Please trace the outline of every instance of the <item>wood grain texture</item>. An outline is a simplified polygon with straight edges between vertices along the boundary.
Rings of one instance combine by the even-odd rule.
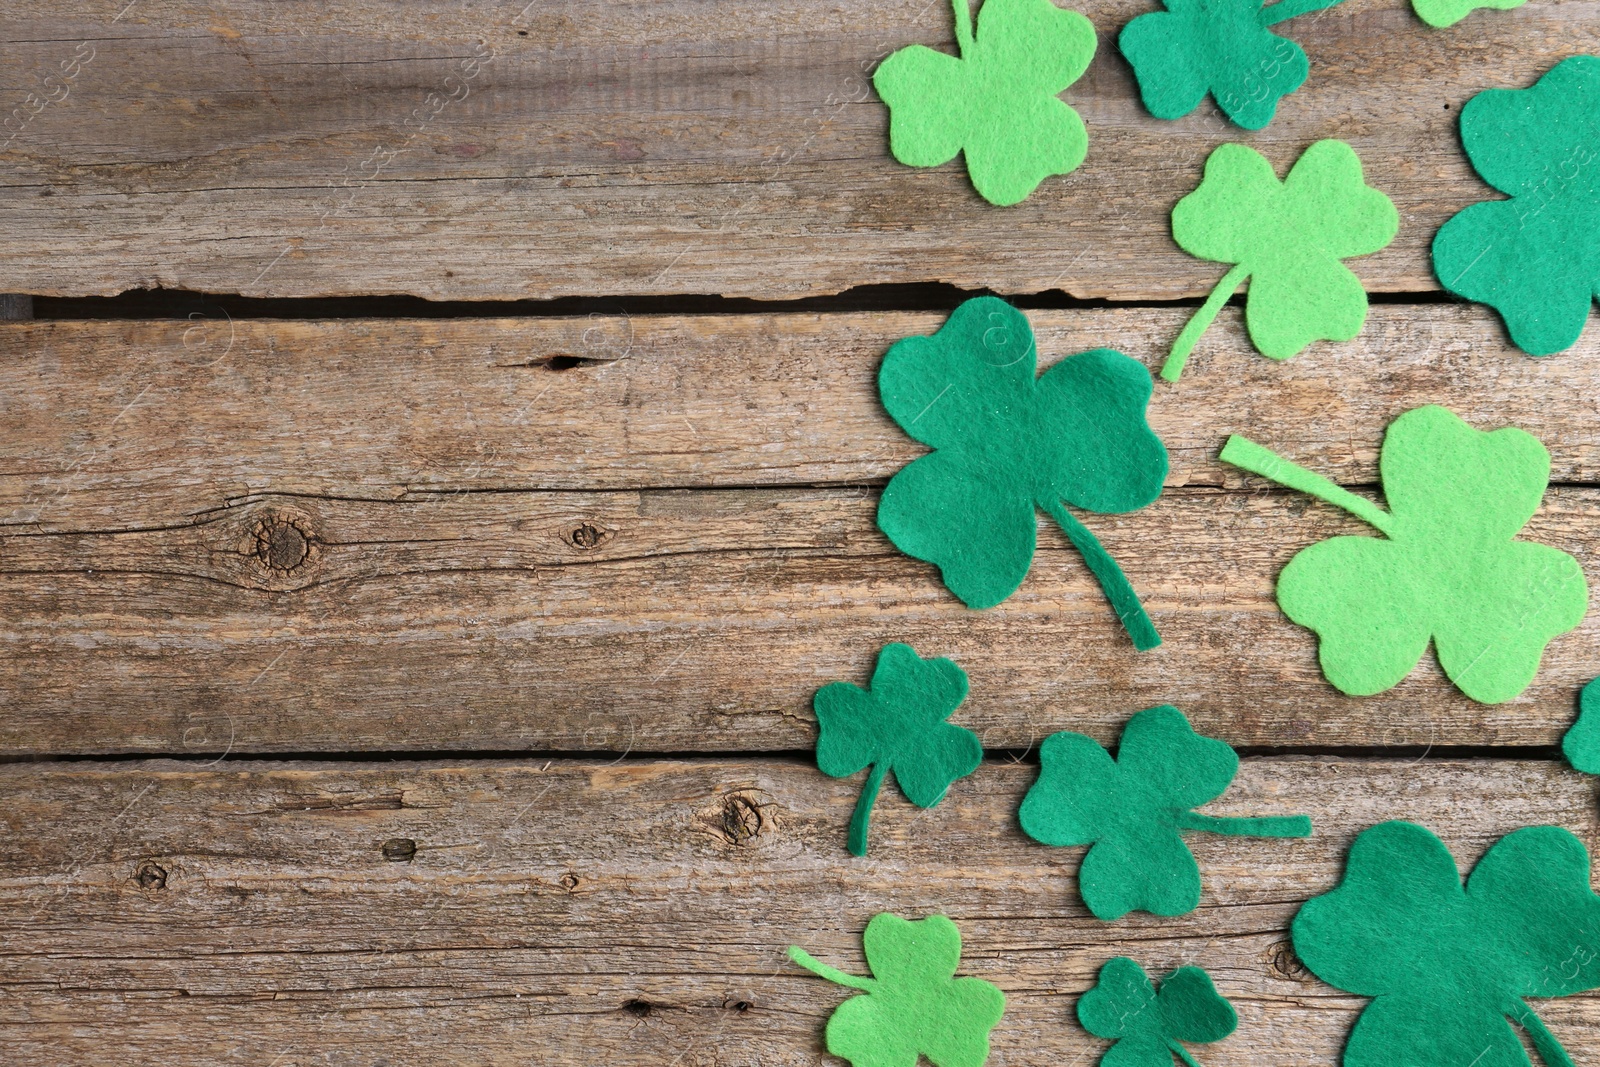
[[[553,1063],[770,1065],[822,1063],[821,1030],[842,992],[783,961],[784,946],[797,942],[824,960],[862,974],[859,931],[875,912],[950,914],[964,932],[964,968],[1003,987],[1009,1008],[994,1036],[994,1064],[1089,1062],[1105,1046],[1076,1027],[1072,1008],[1106,958],[1127,953],[1156,973],[1187,962],[1205,966],[1241,1014],[1236,1035],[1201,1051],[1204,1064],[1330,1065],[1364,1000],[1320,984],[1287,950],[1286,928],[1301,902],[1336,885],[1352,836],[1378,820],[1409,817],[1442,836],[1465,871],[1497,837],[1526,824],[1563,824],[1593,849],[1600,839],[1594,780],[1540,762],[1248,759],[1217,814],[1311,813],[1317,834],[1294,843],[1191,836],[1206,882],[1201,908],[1185,917],[1097,923],[1078,902],[1074,877],[1081,849],[1047,849],[1020,836],[1013,814],[1036,769],[1001,761],[956,784],[940,807],[922,812],[887,791],[874,819],[872,853],[859,861],[842,849],[857,780],[830,780],[798,762],[753,760],[341,765],[123,763],[0,767],[5,847],[0,853],[0,927],[6,947],[0,1018],[12,1056],[39,1067],[95,1061],[114,1028],[118,1063],[178,1067],[231,1063]],[[1579,1064],[1600,1057],[1600,994],[1539,1002],[1536,1007]]]
[[[887,112],[870,90],[869,73],[890,50],[916,42],[953,50],[950,15],[942,0],[894,0],[848,9],[831,0],[774,0],[740,9],[704,0],[653,3],[571,0],[556,7],[490,0],[446,4],[359,0],[326,8],[253,1],[217,8],[184,0],[54,6],[0,4],[0,37],[10,42],[2,85],[11,117],[1,137],[0,244],[12,290],[40,294],[104,294],[151,286],[271,296],[401,293],[464,299],[675,293],[792,297],[876,283],[941,281],[1014,293],[1054,290],[1120,299],[1199,296],[1221,273],[1180,253],[1167,234],[1170,206],[1196,184],[1205,155],[1225,140],[1254,144],[1283,172],[1311,141],[1346,138],[1402,213],[1400,239],[1356,268],[1370,290],[1435,289],[1426,249],[1442,220],[1469,203],[1496,195],[1473,176],[1454,128],[1461,105],[1484,87],[1524,87],[1566,55],[1600,50],[1600,23],[1593,0],[1534,4],[1433,31],[1392,0],[1355,0],[1285,27],[1310,55],[1312,75],[1263,132],[1231,126],[1209,103],[1177,123],[1150,119],[1113,38],[1147,0],[1084,0],[1101,42],[1088,74],[1064,95],[1088,123],[1089,160],[1073,175],[1048,181],[1025,204],[1000,211],[975,196],[959,163],[928,171],[899,166],[887,153]]]

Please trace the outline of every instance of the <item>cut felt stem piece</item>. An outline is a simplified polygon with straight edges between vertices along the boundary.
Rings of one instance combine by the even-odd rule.
[[[1340,260],[1378,251],[1390,243],[1398,231],[1398,213],[1385,194],[1365,184],[1360,160],[1346,142],[1326,139],[1309,146],[1280,183],[1266,158],[1243,144],[1224,144],[1210,154],[1201,184],[1174,207],[1171,218],[1174,239],[1187,253],[1202,259],[1233,264],[1178,337],[1160,373],[1165,380],[1176,381],[1198,339],[1236,289],[1249,279],[1245,321],[1253,344],[1263,355],[1280,360],[1294,356],[1315,340],[1345,341],[1354,337],[1364,325],[1369,303],[1360,281]]]
[[[867,995],[849,998],[831,1015],[825,1031],[827,1050],[859,1067],[913,1067],[922,1055],[938,1067],[981,1067],[989,1054],[989,1033],[1001,1018],[1005,1005],[1004,994],[992,983],[973,977],[954,978],[961,956],[961,934],[953,922],[941,914],[914,921],[883,912],[870,920],[862,939],[872,978],[852,976],[821,963],[796,946],[788,948],[789,959],[823,978]]]
[[[1054,846],[1091,845],[1080,867],[1079,888],[1086,905],[1097,918],[1111,922],[1136,909],[1163,916],[1184,915],[1198,906],[1201,893],[1200,870],[1180,833],[1199,831],[1235,836],[1294,838],[1310,836],[1312,823],[1306,816],[1233,818],[1205,815],[1191,810],[1220,796],[1238,773],[1238,755],[1224,742],[1196,734],[1181,711],[1168,705],[1139,711],[1125,726],[1115,760],[1089,736],[1067,732],[1052,735],[1041,745],[1041,774],[1024,799],[1018,814],[1023,831],[1035,840]]]
[[[1483,8],[1506,10],[1521,6],[1526,0],[1412,0],[1413,9],[1420,19],[1428,25],[1438,28],[1451,26],[1476,9]]]
[[[1600,678],[1587,683],[1581,693],[1579,718],[1563,739],[1563,753],[1571,766],[1584,773],[1600,775]]]
[[[1091,22],[1081,14],[1056,7],[1050,0],[984,0],[974,36],[968,0],[952,0],[959,58],[916,44],[891,54],[873,75],[874,88],[890,109],[890,147],[897,161],[915,167],[941,166],[964,152],[969,175],[980,196],[1003,207],[1024,200],[1044,178],[1073,171],[1085,158],[1088,136],[1079,115],[1057,96],[1082,75],[1094,53],[1097,41]]]
[[[1462,145],[1477,172],[1488,184],[1512,198],[1474,203],[1448,220],[1436,235],[1432,247],[1434,271],[1444,287],[1462,297],[1492,306],[1501,316],[1513,342],[1529,355],[1547,355],[1573,346],[1581,334],[1600,283],[1600,134],[1600,57],[1580,55],[1561,61],[1528,90],[1485,90],[1467,102],[1460,115]]]
[[[869,689],[838,681],[820,688],[812,700],[819,728],[816,752],[819,769],[831,777],[848,777],[870,766],[871,770],[855,807],[848,831],[848,851],[857,856],[865,855],[871,813],[886,774],[892,769],[903,794],[919,807],[929,808],[939,803],[953,781],[972,773],[982,761],[982,747],[975,733],[944,721],[966,697],[969,681],[959,666],[946,658],[922,660],[909,645],[894,643],[881,649]]]
[[[1102,965],[1097,984],[1079,999],[1076,1010],[1080,1023],[1093,1035],[1116,1042],[1101,1058],[1102,1067],[1171,1067],[1174,1054],[1189,1067],[1199,1067],[1180,1042],[1209,1043],[1224,1039],[1237,1029],[1237,1014],[1229,1002],[1218,994],[1207,972],[1196,966],[1183,966],[1165,976],[1158,992],[1142,967],[1129,957],[1117,957]]]
[[[1035,339],[1026,317],[1000,299],[982,296],[962,304],[935,336],[903,338],[890,349],[879,372],[879,392],[886,410],[909,435],[936,450],[897,472],[883,492],[877,514],[878,526],[902,552],[938,565],[947,588],[971,608],[988,608],[1005,600],[1026,578],[1036,549],[1037,509],[1052,515],[1084,558],[1138,649],[1153,648],[1161,639],[1119,565],[1064,505],[1104,514],[1141,509],[1159,497],[1168,468],[1167,451],[1145,420],[1152,382],[1143,365],[1115,351],[1099,349],[1068,357],[1037,376]]]
[[[1162,0],[1167,11],[1144,13],[1127,24],[1119,36],[1119,47],[1134,70],[1145,107],[1155,118],[1178,119],[1194,110],[1209,92],[1234,124],[1253,130],[1268,125],[1280,99],[1298,88],[1306,79],[1310,67],[1304,51],[1294,42],[1270,32],[1269,27],[1303,14],[1333,6],[1342,0],[1282,0],[1265,8],[1259,0]]]
[[[1590,860],[1582,843],[1567,830],[1551,826],[1524,828],[1503,837],[1488,850],[1463,885],[1450,850],[1426,828],[1409,822],[1388,822],[1366,829],[1351,846],[1343,880],[1335,889],[1303,904],[1292,925],[1294,952],[1317,977],[1341,990],[1373,998],[1352,1029],[1343,1057],[1344,1067],[1463,1067],[1529,1067],[1530,1060],[1510,1021],[1521,1025],[1547,1067],[1573,1067],[1559,1041],[1522,999],[1562,997],[1600,987],[1600,898],[1590,888]]]
[[[1429,406],[1406,412],[1388,426],[1379,462],[1388,511],[1242,437],[1230,437],[1220,459],[1333,504],[1373,526],[1385,537],[1339,536],[1301,550],[1286,566],[1277,581],[1277,601],[1288,618],[1318,633],[1323,674],[1340,691],[1359,696],[1379,693],[1399,683],[1418,663],[1431,641],[1443,671],[1467,697],[1491,705],[1515,698],[1533,679],[1548,641],[1580,624],[1589,603],[1586,580],[1575,558],[1552,547],[1515,539],[1540,504],[1549,478],[1549,455],[1537,439],[1517,428],[1477,431],[1443,407]]]

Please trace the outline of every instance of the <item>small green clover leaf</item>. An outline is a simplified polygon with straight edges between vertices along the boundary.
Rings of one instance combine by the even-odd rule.
[[[1191,810],[1222,795],[1238,771],[1238,756],[1226,743],[1196,734],[1181,711],[1169,705],[1139,711],[1125,726],[1115,760],[1089,736],[1068,732],[1053,734],[1041,745],[1041,774],[1024,799],[1018,814],[1023,832],[1039,842],[1055,846],[1091,845],[1079,869],[1079,890],[1090,911],[1102,921],[1113,921],[1136,909],[1162,916],[1183,915],[1197,908],[1201,893],[1200,869],[1180,832],[1188,830],[1230,835],[1283,838],[1309,836],[1312,826],[1308,817],[1227,818],[1201,814]]]
[[[1565,735],[1563,741],[1563,753],[1571,766],[1583,773],[1600,775],[1600,679],[1594,679],[1584,686],[1580,696],[1580,713],[1578,719]]]
[[[1273,119],[1279,99],[1297,89],[1306,79],[1310,67],[1304,51],[1294,42],[1272,33],[1268,27],[1306,13],[1333,6],[1342,0],[1282,0],[1264,8],[1261,0],[1162,0],[1167,11],[1142,14],[1127,24],[1119,36],[1119,48],[1134,70],[1146,109],[1158,119],[1175,120],[1192,112],[1209,92],[1234,124],[1253,130],[1263,128]]]
[[[1393,688],[1416,666],[1432,640],[1442,670],[1467,697],[1489,705],[1513,699],[1532,682],[1548,641],[1580,624],[1589,603],[1586,579],[1576,560],[1556,548],[1515,539],[1541,503],[1549,475],[1549,455],[1537,439],[1515,427],[1479,432],[1441,406],[1427,406],[1406,412],[1390,424],[1381,449],[1380,470],[1388,511],[1240,436],[1230,437],[1220,459],[1338,506],[1377,529],[1384,537],[1340,536],[1301,550],[1284,569],[1277,582],[1277,601],[1287,617],[1318,633],[1323,674],[1340,691],[1358,697]]]
[[[879,391],[886,410],[909,435],[935,449],[895,474],[882,494],[877,515],[879,527],[902,552],[938,565],[947,588],[972,609],[1000,604],[1018,588],[1031,567],[1036,544],[1038,507],[1056,520],[1086,562],[1138,649],[1154,648],[1161,640],[1124,573],[1091,532],[1066,509],[1066,502],[1098,514],[1139,510],[1159,497],[1167,471],[1167,451],[1145,420],[1152,382],[1144,366],[1116,351],[1098,349],[1067,357],[1036,378],[1036,347],[1027,318],[1000,299],[982,296],[962,303],[935,336],[903,338],[890,349],[879,372]]]
[[[1448,220],[1435,236],[1432,249],[1434,272],[1443,286],[1461,297],[1491,306],[1501,315],[1513,343],[1532,356],[1547,355],[1571,347],[1582,333],[1592,300],[1600,290],[1600,150],[1600,58],[1581,54],[1560,62],[1527,90],[1490,90],[1477,94],[1461,109],[1460,128],[1464,149],[1480,177],[1512,199],[1474,203]]]
[[[1093,1035],[1116,1042],[1100,1059],[1101,1067],[1171,1067],[1174,1054],[1189,1067],[1199,1067],[1180,1042],[1210,1043],[1224,1039],[1237,1029],[1237,1015],[1231,1004],[1217,993],[1208,973],[1196,966],[1182,966],[1162,979],[1159,994],[1140,964],[1126,957],[1117,957],[1102,965],[1097,984],[1079,999],[1076,1010],[1081,1024]]]
[[[1266,158],[1243,144],[1222,144],[1208,157],[1202,183],[1174,207],[1171,217],[1174,240],[1187,252],[1200,259],[1234,264],[1179,335],[1159,375],[1176,382],[1196,342],[1237,287],[1250,279],[1245,318],[1253,346],[1275,361],[1293,357],[1315,340],[1345,341],[1354,337],[1364,325],[1369,303],[1359,279],[1339,260],[1373,253],[1387,246],[1398,233],[1399,215],[1387,195],[1365,184],[1360,159],[1346,142],[1325,139],[1308,147],[1280,184]]]
[[[1441,841],[1421,825],[1395,821],[1368,828],[1352,844],[1343,880],[1335,889],[1304,904],[1291,925],[1295,954],[1322,980],[1342,990],[1373,998],[1352,1029],[1343,1058],[1344,1067],[1530,1067],[1530,1060],[1508,1018],[1522,1025],[1547,1067],[1573,1067],[1565,1049],[1522,999],[1561,997],[1600,987],[1600,898],[1590,888],[1590,859],[1581,841],[1554,825],[1521,829],[1501,838],[1480,860],[1463,887],[1454,859]]]
[[[1435,28],[1449,27],[1459,21],[1472,11],[1481,8],[1507,10],[1521,6],[1526,0],[1412,0],[1413,9],[1422,21]]]
[[[886,912],[872,918],[862,936],[871,978],[852,976],[819,962],[795,945],[787,951],[793,962],[834,983],[868,994],[847,999],[831,1016],[824,1033],[828,1051],[860,1067],[915,1067],[920,1054],[939,1067],[981,1067],[989,1054],[989,1033],[1001,1018],[1005,1005],[1004,993],[991,983],[974,977],[954,978],[961,956],[961,934],[953,922],[941,914],[912,922]]]
[[[885,776],[892,768],[901,791],[918,807],[929,808],[939,804],[952,782],[973,772],[981,762],[982,750],[978,737],[969,730],[944,722],[968,694],[968,678],[958,665],[945,658],[922,660],[908,644],[892,643],[881,649],[869,689],[835,681],[819,689],[812,701],[819,729],[816,753],[819,769],[833,778],[849,777],[870,765],[871,769],[849,825],[848,846],[852,855],[865,856],[870,815]]]
[[[891,54],[873,75],[874,87],[891,110],[890,143],[894,158],[909,166],[938,167],[964,151],[969,175],[979,194],[998,207],[1022,202],[1046,177],[1067,173],[1079,166],[1086,154],[1087,134],[1080,116],[1057,96],[1084,73],[1097,45],[1091,21],[1079,13],[1058,8],[1048,0],[985,0],[978,18],[978,35],[974,38],[969,0],[952,0],[960,59],[916,44]]]

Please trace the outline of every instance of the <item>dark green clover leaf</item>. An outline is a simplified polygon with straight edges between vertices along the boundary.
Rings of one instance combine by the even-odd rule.
[[[1132,959],[1118,956],[1103,965],[1097,984],[1079,999],[1076,1012],[1083,1027],[1096,1036],[1117,1042],[1100,1059],[1101,1067],[1171,1067],[1174,1054],[1190,1067],[1199,1067],[1179,1042],[1209,1043],[1224,1039],[1236,1030],[1237,1016],[1230,1003],[1218,994],[1207,972],[1196,966],[1182,966],[1165,977],[1158,993],[1143,968]]]
[[[1274,34],[1267,28],[1305,13],[1333,6],[1342,0],[1284,0],[1263,8],[1261,0],[1163,0],[1167,11],[1142,14],[1128,23],[1119,36],[1119,47],[1134,69],[1146,109],[1158,119],[1179,119],[1196,108],[1208,92],[1233,122],[1252,131],[1266,126],[1274,116],[1279,99],[1299,88],[1310,69],[1305,52],[1294,42]]]
[[[1197,907],[1201,893],[1200,870],[1181,833],[1190,830],[1237,836],[1306,837],[1312,832],[1308,817],[1227,818],[1201,814],[1191,810],[1222,795],[1238,771],[1238,756],[1226,743],[1196,734],[1178,708],[1162,705],[1139,712],[1126,724],[1115,760],[1089,736],[1068,732],[1053,734],[1041,745],[1041,774],[1024,799],[1019,814],[1023,832],[1044,844],[1058,846],[1091,845],[1079,871],[1079,890],[1094,916],[1110,922],[1137,908],[1161,916],[1183,915]]]
[[[1572,767],[1584,773],[1600,775],[1600,678],[1588,683],[1581,692],[1579,719],[1563,738],[1563,753]]]
[[[879,527],[901,551],[939,566],[946,586],[969,607],[987,609],[1016,591],[1030,569],[1036,545],[1038,507],[1054,518],[1088,564],[1138,649],[1153,648],[1161,641],[1122,570],[1091,533],[1063,506],[1068,503],[1092,512],[1117,513],[1140,509],[1158,498],[1167,472],[1167,451],[1145,421],[1152,382],[1143,365],[1115,351],[1099,349],[1067,357],[1036,378],[1036,343],[1026,317],[1000,299],[984,296],[964,302],[935,336],[903,338],[890,349],[879,372],[879,392],[886,410],[909,435],[937,450],[896,473],[883,493],[877,514]]]
[[[847,999],[832,1015],[824,1032],[828,1051],[860,1067],[915,1067],[921,1055],[938,1067],[981,1067],[989,1054],[988,1034],[1001,1018],[1005,1005],[1004,993],[991,983],[974,977],[954,978],[961,956],[961,936],[955,924],[942,914],[911,922],[886,912],[872,918],[862,937],[871,978],[852,976],[821,963],[795,945],[787,950],[791,960],[829,981],[868,994]]]
[[[1295,954],[1322,980],[1342,990],[1373,998],[1353,1027],[1342,1059],[1345,1067],[1530,1067],[1530,1059],[1509,1020],[1519,1023],[1548,1067],[1573,1067],[1565,1049],[1522,999],[1561,997],[1600,987],[1600,897],[1591,890],[1589,856],[1579,840],[1563,828],[1547,826],[1520,829],[1502,838],[1480,860],[1463,886],[1454,860],[1445,845],[1422,825],[1389,821],[1365,830],[1351,847],[1343,880],[1334,890],[1304,903],[1291,927]]]
[[[1331,685],[1352,696],[1373,695],[1397,685],[1418,663],[1432,641],[1443,672],[1470,698],[1486,705],[1511,700],[1530,684],[1551,639],[1578,626],[1587,612],[1588,586],[1578,561],[1554,547],[1515,539],[1540,505],[1549,478],[1550,457],[1538,439],[1512,426],[1489,432],[1473,429],[1444,407],[1428,406],[1406,412],[1387,427],[1379,465],[1388,511],[1243,437],[1230,437],[1220,459],[1338,506],[1376,529],[1385,537],[1341,536],[1302,549],[1283,570],[1277,582],[1277,601],[1289,619],[1318,633],[1321,668]]]
[[[939,166],[963,152],[975,189],[989,202],[1005,207],[1025,199],[1044,178],[1073,171],[1087,154],[1087,132],[1078,114],[1057,96],[1081,76],[1096,50],[1094,27],[1084,15],[1056,7],[1050,0],[985,0],[974,39],[968,0],[953,0],[959,58],[915,44],[891,54],[874,73],[874,87],[891,110],[890,150],[901,163],[920,167]]]
[[[1527,90],[1490,90],[1477,94],[1461,109],[1460,128],[1464,149],[1482,179],[1511,198],[1470,205],[1443,224],[1433,243],[1433,268],[1443,286],[1462,297],[1491,306],[1502,316],[1513,343],[1531,355],[1546,355],[1571,347],[1579,338],[1600,283],[1600,152],[1600,58],[1581,54],[1562,61]]]
[[[816,752],[819,769],[831,777],[844,778],[872,767],[849,825],[848,848],[857,857],[866,853],[869,818],[885,775],[892,769],[901,790],[917,806],[927,809],[939,803],[954,780],[972,773],[981,762],[983,748],[973,732],[944,721],[967,696],[968,678],[958,665],[945,658],[922,660],[909,645],[894,643],[881,649],[869,689],[842,682],[828,683],[815,694],[813,704],[819,728]]]

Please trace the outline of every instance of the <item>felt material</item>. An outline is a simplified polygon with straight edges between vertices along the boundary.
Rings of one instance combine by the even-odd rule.
[[[968,677],[956,663],[944,658],[922,660],[909,645],[894,643],[881,649],[869,689],[838,681],[820,688],[812,700],[819,730],[816,752],[819,769],[831,777],[844,778],[871,767],[850,824],[848,846],[852,855],[865,855],[871,810],[886,774],[892,770],[903,794],[920,808],[937,806],[954,780],[972,773],[981,762],[983,748],[973,732],[944,721],[967,696]]]
[[[1487,705],[1513,699],[1532,681],[1548,641],[1580,624],[1589,603],[1586,580],[1576,560],[1553,547],[1514,539],[1541,504],[1549,473],[1549,455],[1537,439],[1515,427],[1479,432],[1442,407],[1428,406],[1407,411],[1388,426],[1379,462],[1388,512],[1242,437],[1231,437],[1221,454],[1222,460],[1332,503],[1375,527],[1385,537],[1341,536],[1302,549],[1284,569],[1277,582],[1277,601],[1287,617],[1319,634],[1322,671],[1335,688],[1354,696],[1372,695],[1395,686],[1416,666],[1431,640],[1444,673],[1469,697]]]
[[[1324,139],[1307,148],[1281,184],[1268,161],[1256,151],[1242,144],[1222,144],[1208,157],[1202,183],[1174,207],[1171,217],[1174,240],[1187,252],[1200,259],[1234,264],[1181,333],[1160,373],[1163,378],[1176,382],[1195,343],[1234,290],[1249,278],[1246,319],[1251,342],[1263,355],[1280,360],[1290,358],[1318,339],[1344,341],[1353,338],[1364,325],[1369,302],[1360,281],[1339,260],[1376,252],[1389,244],[1398,232],[1398,212],[1385,194],[1364,184],[1361,161],[1348,143]]]
[[[1200,831],[1236,836],[1305,837],[1312,832],[1308,817],[1224,818],[1191,811],[1223,794],[1238,771],[1238,756],[1226,743],[1196,734],[1180,710],[1166,705],[1139,711],[1125,726],[1115,761],[1092,737],[1067,731],[1049,736],[1040,748],[1041,772],[1022,802],[1019,817],[1023,832],[1044,844],[1059,846],[1091,845],[1079,871],[1079,891],[1093,915],[1111,922],[1136,909],[1167,917],[1184,914],[1198,906],[1201,890],[1200,869],[1180,833]]]
[[[1571,766],[1584,773],[1600,775],[1600,678],[1585,685],[1580,696],[1580,713],[1577,721],[1563,739],[1563,753]]]
[[[1448,27],[1459,21],[1472,11],[1481,8],[1504,10],[1520,7],[1526,0],[1412,0],[1413,9],[1420,19],[1429,25],[1438,28]]]
[[[968,0],[952,0],[960,59],[916,44],[891,54],[873,75],[874,88],[891,110],[890,147],[897,161],[917,167],[940,166],[964,151],[969,175],[978,193],[993,204],[1005,206],[1023,201],[1045,177],[1068,173],[1080,165],[1087,151],[1087,134],[1080,116],[1057,96],[1082,75],[1094,53],[1097,41],[1091,22],[1081,14],[1056,7],[1050,0],[984,0],[974,39]]]
[[[1514,344],[1531,355],[1546,355],[1571,347],[1581,334],[1600,283],[1600,131],[1600,57],[1581,55],[1565,59],[1526,90],[1490,90],[1477,94],[1461,109],[1460,128],[1463,147],[1482,180],[1512,198],[1475,203],[1448,219],[1433,241],[1433,270],[1444,287],[1466,299],[1490,305],[1500,314]]]
[[[1140,509],[1159,497],[1167,471],[1167,452],[1145,419],[1153,382],[1143,365],[1115,351],[1098,349],[1067,357],[1036,378],[1035,339],[1026,317],[1000,299],[982,296],[963,303],[934,336],[904,338],[890,349],[879,372],[879,392],[886,410],[909,435],[935,449],[898,472],[883,491],[877,514],[878,526],[902,552],[938,565],[947,588],[971,608],[986,608],[1001,602],[1018,588],[1032,564],[1037,528],[1036,508],[1049,512],[1082,554],[1138,649],[1154,647],[1161,640],[1119,566],[1063,504],[1102,514]]]
[[[1116,1042],[1101,1058],[1102,1067],[1170,1067],[1174,1054],[1190,1067],[1199,1067],[1179,1042],[1209,1043],[1224,1039],[1236,1030],[1237,1016],[1230,1003],[1218,994],[1207,972],[1196,966],[1183,966],[1164,977],[1158,993],[1143,968],[1131,958],[1117,957],[1102,965],[1097,984],[1079,999],[1076,1012],[1083,1027],[1095,1036]]]
[[[1347,1038],[1343,1067],[1529,1067],[1530,1060],[1510,1021],[1520,1024],[1548,1067],[1572,1067],[1563,1047],[1522,999],[1558,997],[1600,987],[1600,898],[1590,888],[1590,860],[1582,843],[1567,830],[1551,826],[1524,828],[1503,837],[1481,858],[1463,887],[1452,853],[1430,831],[1411,822],[1388,822],[1366,829],[1351,846],[1343,880],[1335,889],[1304,904],[1291,925],[1294,951],[1316,976],[1339,989],[1372,998]]]
[[[1261,0],[1162,0],[1167,10],[1140,15],[1126,25],[1119,36],[1119,47],[1134,70],[1145,107],[1155,118],[1179,119],[1196,108],[1208,92],[1233,122],[1251,130],[1263,128],[1273,119],[1280,98],[1297,89],[1305,80],[1310,67],[1304,51],[1294,42],[1270,32],[1268,27],[1296,16],[1335,5],[1342,0],[1284,0],[1263,8]]]
[[[862,936],[871,978],[855,977],[820,963],[794,945],[787,950],[791,960],[825,979],[867,994],[848,999],[831,1015],[824,1034],[828,1051],[851,1062],[856,1067],[916,1067],[920,1054],[937,1067],[980,1067],[989,1056],[988,1034],[1001,1018],[1005,1005],[1004,993],[991,983],[974,977],[954,978],[961,956],[961,936],[953,921],[940,914],[912,922],[886,912],[872,918]]]

